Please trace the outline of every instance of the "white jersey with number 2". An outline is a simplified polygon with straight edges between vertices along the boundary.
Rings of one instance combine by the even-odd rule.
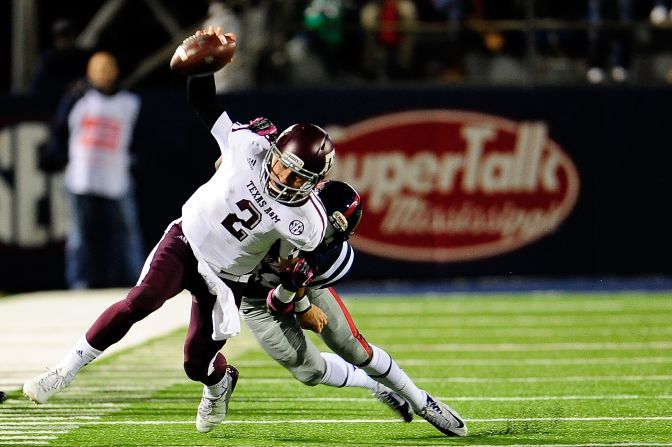
[[[212,178],[195,192],[182,207],[182,229],[188,241],[215,272],[223,272],[232,275],[242,275],[251,272],[259,263],[276,240],[285,240],[301,250],[311,251],[317,247],[323,239],[327,223],[326,211],[314,192],[301,206],[289,206],[278,203],[261,189],[260,177],[264,156],[271,146],[267,139],[249,130],[247,126],[232,122],[226,111],[218,118],[211,131],[219,145],[222,156],[222,163]]]

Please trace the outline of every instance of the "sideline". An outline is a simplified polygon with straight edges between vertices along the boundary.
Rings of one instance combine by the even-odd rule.
[[[102,311],[115,302],[124,297],[129,289],[105,289],[103,290],[69,291],[53,291],[22,294],[0,298],[0,390],[7,392],[20,389],[26,380],[45,371],[45,367],[51,367],[60,361],[67,351],[90,326]],[[169,333],[188,324],[191,304],[191,295],[185,291],[166,302],[163,307],[132,327],[128,334],[118,343],[106,350],[102,357],[129,347],[138,345],[151,338]]]

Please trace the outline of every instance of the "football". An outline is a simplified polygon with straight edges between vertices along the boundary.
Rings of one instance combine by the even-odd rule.
[[[211,74],[219,70],[228,64],[233,58],[236,48],[236,36],[230,32],[220,37],[215,34],[196,34],[184,40],[181,45],[177,48],[170,61],[170,69],[184,75],[204,75]]]

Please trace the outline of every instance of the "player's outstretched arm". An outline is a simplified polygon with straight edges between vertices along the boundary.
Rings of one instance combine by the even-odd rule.
[[[199,117],[210,130],[212,128],[219,117],[225,110],[217,101],[214,77],[213,75],[205,75],[203,76],[189,76],[187,82],[187,87],[188,99],[190,103]]]

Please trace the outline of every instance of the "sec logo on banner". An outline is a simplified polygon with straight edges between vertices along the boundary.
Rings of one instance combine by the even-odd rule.
[[[578,198],[579,178],[573,162],[561,147],[549,138],[547,126],[542,122],[515,122],[500,117],[477,113],[451,110],[423,110],[379,116],[344,128],[329,128],[339,152],[330,177],[351,183],[363,197],[364,217],[353,240],[355,248],[378,256],[409,261],[436,262],[463,261],[487,257],[512,251],[553,232],[571,212]]]

